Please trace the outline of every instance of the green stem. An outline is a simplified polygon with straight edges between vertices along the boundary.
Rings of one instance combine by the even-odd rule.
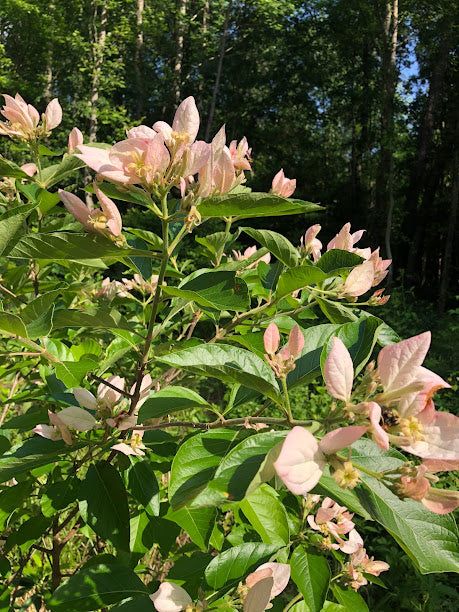
[[[303,597],[304,596],[300,593],[294,598],[284,607],[283,612],[286,612],[292,608],[294,604],[300,601]]]
[[[186,227],[187,226],[183,225],[179,232],[170,245],[168,251],[168,255],[171,256],[175,248],[180,241],[186,231]]]
[[[146,367],[148,360],[153,337],[153,332],[162,292],[162,287],[169,258],[169,246],[168,225],[167,218],[168,214],[167,203],[167,193],[163,195],[161,202],[162,206],[162,227],[163,249],[161,265],[158,277],[157,288],[155,292],[150,319],[148,325],[146,337],[142,355],[138,368],[137,378],[135,385],[135,389],[132,395],[129,414],[133,413],[140,397],[140,390]]]
[[[384,474],[375,472],[364,467],[357,463],[351,458],[353,466],[357,469],[375,478],[380,481],[384,479]],[[349,459],[338,453],[336,453],[336,456],[345,461]]]
[[[285,376],[281,378],[281,381],[284,394],[284,406],[287,412],[289,424],[293,422],[293,418],[291,408],[288,391],[286,380]]]
[[[225,239],[223,244],[219,251],[216,255],[216,263],[217,267],[220,264],[224,249],[230,233],[231,226],[233,221],[231,217],[230,217],[226,219],[225,234]]]

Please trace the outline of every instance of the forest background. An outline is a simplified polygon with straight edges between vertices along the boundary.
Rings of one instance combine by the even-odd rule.
[[[262,221],[265,226],[286,235],[295,245],[306,228],[314,223],[322,224],[321,240],[326,244],[347,220],[354,230],[367,228],[365,245],[382,245],[382,256],[394,259],[387,292],[393,295],[385,310],[385,318],[404,338],[432,328],[433,348],[428,366],[447,378],[457,390],[458,321],[457,288],[459,253],[454,243],[457,227],[459,142],[457,28],[458,3],[454,0],[252,0],[3,0],[0,12],[0,92],[21,95],[41,110],[57,96],[65,112],[60,134],[63,151],[70,131],[76,125],[85,134],[85,141],[113,143],[124,138],[126,129],[141,123],[151,126],[158,119],[170,121],[178,102],[193,94],[203,119],[199,136],[208,141],[225,121],[229,140],[246,136],[252,149],[253,172],[248,184],[255,190],[267,190],[275,173],[282,166],[287,177],[297,179],[297,198],[323,204],[325,210],[300,220],[280,217]],[[454,591],[438,577],[409,578],[398,548],[388,557],[389,540],[381,535],[382,557],[393,565],[399,563],[404,583],[396,584],[370,609],[387,609],[396,597],[400,610],[406,595],[408,609],[456,609]],[[125,225],[142,223],[143,228],[155,230],[156,219],[120,203]],[[198,245],[189,238],[189,258],[199,259]],[[320,401],[321,387],[315,388],[309,400]],[[9,143],[2,139],[0,153],[5,155]],[[446,393],[443,400],[451,411],[451,395]],[[16,162],[25,162],[18,147]],[[213,231],[207,223],[201,233]]]

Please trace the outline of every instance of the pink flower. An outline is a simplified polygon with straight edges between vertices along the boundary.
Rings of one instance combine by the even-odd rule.
[[[158,612],[180,612],[192,604],[192,599],[184,589],[175,583],[167,582],[163,582],[157,591],[150,596],[153,602],[155,607]]]
[[[231,141],[229,148],[230,153],[234,168],[237,171],[251,170],[250,159],[251,150],[248,145],[247,139],[244,136],[238,144],[236,140]]]
[[[366,230],[359,230],[351,234],[350,231],[351,223],[346,223],[340,231],[327,245],[327,250],[336,249],[344,250],[355,253],[367,260],[371,255],[371,248],[363,249],[355,248],[354,245],[359,241]]]
[[[200,119],[198,110],[194,98],[191,96],[181,102],[176,111],[172,125],[172,127],[165,122],[161,121],[156,122],[153,126],[154,130],[162,134],[169,148],[172,149],[177,146],[190,144],[194,142],[199,131]]]
[[[273,599],[285,590],[290,578],[290,565],[281,563],[269,562],[261,565],[254,572],[247,576],[246,581],[246,585],[251,588],[263,579],[273,577],[273,584],[269,600]],[[264,609],[268,609],[273,606],[269,605]]]
[[[321,255],[322,244],[316,237],[320,230],[321,230],[321,226],[319,224],[315,224],[306,230],[304,237],[305,238],[301,237],[300,243],[300,247],[307,255],[312,254],[314,262],[318,261]]]
[[[349,403],[351,395],[354,376],[353,362],[349,353],[342,340],[337,337],[333,337],[332,344],[332,348],[329,353],[324,365],[324,376],[328,393],[335,398],[343,401]]]
[[[327,456],[335,453],[349,446],[365,433],[367,427],[357,426],[351,426],[337,429],[325,435],[319,443],[308,430],[297,426],[289,432],[284,442],[279,456],[274,465],[276,472],[289,490],[293,493],[299,495],[306,495],[319,481],[327,463]]]
[[[144,430],[132,430],[131,438],[125,442],[121,442],[116,444],[111,447],[114,450],[121,452],[126,455],[143,456],[146,454],[142,450],[146,448],[142,441]],[[127,427],[117,427],[120,429],[127,429]]]
[[[360,537],[361,544],[356,552],[351,555],[350,562],[345,567],[345,568],[350,579],[350,586],[357,591],[360,587],[368,583],[367,579],[364,577],[364,573],[379,576],[381,572],[386,571],[391,567],[388,564],[382,561],[374,561],[373,557],[369,558],[363,545],[363,542]]]
[[[433,512],[439,514],[445,514],[454,511],[459,505],[459,492],[455,491],[439,489],[431,487],[431,482],[437,482],[438,478],[433,475],[437,471],[453,470],[459,468],[459,461],[443,461],[427,460],[421,465],[407,470],[410,475],[401,476],[400,482],[395,484],[395,490],[398,495],[403,498],[407,497],[420,502],[428,509]]]
[[[153,382],[150,374],[148,374],[143,377],[140,388],[140,392],[139,399],[136,406],[136,412],[148,398],[151,390],[153,386]],[[136,383],[130,388],[130,394],[133,395],[136,387]]]
[[[68,141],[68,153],[71,154],[75,152],[79,146],[83,144],[83,135],[81,131],[76,127],[74,127],[69,134]]]
[[[279,353],[275,354],[278,348],[280,337],[277,326],[272,321],[268,326],[264,334],[264,345],[267,352],[265,357],[278,378],[286,376],[288,372],[293,370],[295,366],[294,362],[300,355],[304,347],[304,336],[297,324],[290,331],[288,344],[281,349]]]
[[[329,539],[331,535],[336,541],[336,543],[329,542],[328,546],[336,550],[340,549],[347,554],[354,552],[358,549],[359,544],[354,541],[355,535],[356,534],[352,520],[353,515],[348,512],[346,507],[342,507],[327,496],[322,503],[321,507],[317,510],[316,517],[309,515],[307,521],[311,528],[320,532]],[[345,540],[340,536],[350,533],[349,540]],[[361,539],[357,534],[359,541]]]
[[[379,247],[370,255],[369,261],[373,261],[374,271],[374,277],[373,286],[376,286],[384,280],[388,273],[387,267],[388,268],[393,260],[383,260],[379,255]]]
[[[97,390],[97,399],[89,390],[82,388],[74,388],[73,391],[74,396],[80,405],[91,410],[111,409],[122,399],[122,394],[101,383],[100,383]],[[122,390],[124,390],[125,379],[118,376],[110,376],[105,380]]]
[[[281,169],[275,176],[272,182],[272,186],[270,192],[276,195],[287,198],[292,195],[296,188],[296,179],[289,179],[285,177],[283,169]]]
[[[36,426],[32,431],[43,437],[53,440],[63,439],[67,445],[72,445],[72,438],[68,427],[72,427],[78,431],[88,431],[94,429],[96,425],[96,421],[92,415],[86,411],[78,407],[71,406],[55,414],[48,410],[48,415],[52,426],[45,425],[41,424]]]
[[[62,110],[57,98],[52,100],[48,105],[42,117],[42,125],[39,127],[40,116],[36,108],[29,104],[28,105],[18,93],[14,98],[4,93],[5,104],[2,110],[0,111],[7,121],[5,122],[0,122],[0,135],[5,135],[22,140],[33,140],[47,135],[53,129],[59,125],[62,119]]]
[[[101,209],[90,210],[82,200],[73,194],[60,189],[58,191],[61,200],[67,209],[85,228],[89,232],[116,238],[121,235],[122,223],[120,214],[114,202],[109,198],[98,188],[97,183],[94,183],[94,191],[101,205]]]

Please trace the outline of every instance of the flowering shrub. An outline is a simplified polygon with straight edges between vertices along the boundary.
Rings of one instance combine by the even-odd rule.
[[[223,126],[210,143],[197,140],[200,118],[193,98],[187,98],[178,108],[171,126],[162,121],[128,130],[126,139],[111,146],[85,142],[81,131],[74,127],[60,162],[47,144],[62,115],[58,101],[53,99],[42,116],[19,96],[6,96],[0,133],[11,138],[28,157],[23,167],[0,158],[0,246],[2,257],[0,332],[3,338],[0,456],[0,518],[4,536],[0,566],[3,576],[2,602],[61,612],[103,609],[170,612],[198,610],[323,610],[334,601],[346,610],[368,609],[357,590],[389,569],[387,562],[371,558],[371,542],[364,543],[353,517],[381,523],[422,573],[457,571],[455,525],[448,514],[459,505],[459,493],[434,487],[437,472],[455,469],[459,465],[458,418],[434,409],[433,394],[449,384],[422,366],[430,344],[429,332],[404,340],[364,307],[384,304],[387,298],[378,287],[391,263],[369,248],[355,247],[364,234],[345,225],[323,252],[317,224],[306,230],[297,247],[279,233],[240,225],[244,219],[315,212],[321,207],[291,198],[297,183],[278,171],[269,193],[254,193],[244,184],[251,167],[251,150],[245,138],[227,145]],[[313,420],[306,405],[294,416],[289,399],[289,390],[322,375],[333,404],[323,420]],[[197,239],[208,255],[208,267],[185,274],[186,248],[195,227],[213,218],[224,222],[224,229]],[[161,236],[144,228],[124,227],[116,201],[142,208],[158,218]],[[94,181],[77,195],[69,184],[85,166],[95,172]],[[205,383],[208,378],[217,379],[226,391],[220,404],[213,403]],[[256,243],[241,253],[233,245],[242,231]]]

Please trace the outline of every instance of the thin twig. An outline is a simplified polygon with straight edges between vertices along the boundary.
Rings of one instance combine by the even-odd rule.
[[[312,424],[313,420],[295,420],[293,419],[289,422],[288,418],[260,417],[241,417],[243,418],[225,419],[219,419],[215,421],[207,423],[184,421],[176,421],[166,422],[155,425],[144,425],[146,426],[134,425],[131,429],[147,431],[150,430],[164,429],[174,427],[186,427],[196,429],[210,430],[215,429],[240,425],[248,425],[254,423],[260,423],[268,425],[282,425],[287,427],[300,426],[308,426]]]
[[[100,377],[94,374],[90,373],[87,377],[98,382],[108,387],[117,392],[123,396],[130,399],[133,397],[131,394],[117,387],[111,383],[107,380]]]

